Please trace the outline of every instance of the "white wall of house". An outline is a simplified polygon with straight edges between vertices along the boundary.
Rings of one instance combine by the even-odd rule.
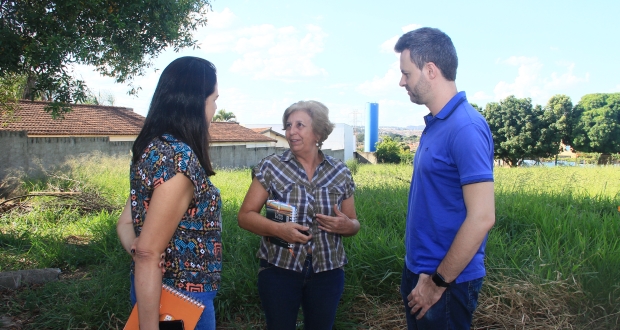
[[[75,135],[77,134],[71,135],[46,135],[28,134],[28,138],[68,138],[66,137],[73,138],[89,138],[93,137],[98,138],[105,138],[105,137],[109,138],[109,141],[112,142],[135,141],[138,135],[116,135],[112,136],[102,135]]]
[[[355,147],[355,137],[353,133],[353,127],[347,124],[341,123],[336,123],[333,131],[328,138],[323,144],[322,149],[340,150],[344,150],[344,162],[354,157]],[[262,128],[271,127],[277,129],[282,127],[282,123],[276,124],[242,124],[242,126],[249,128]],[[289,148],[287,144],[285,148]]]
[[[274,147],[274,143],[270,142],[217,142],[212,142],[211,141],[210,146],[244,146],[247,148],[257,148],[270,147]]]

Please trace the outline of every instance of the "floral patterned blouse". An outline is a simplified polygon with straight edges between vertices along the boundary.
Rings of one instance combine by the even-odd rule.
[[[130,172],[131,202],[131,212],[136,236],[140,235],[146,216],[151,198],[155,189],[178,173],[183,174],[191,180],[194,186],[194,196],[180,222],[165,251],[165,272],[163,276],[163,283],[181,290],[193,292],[204,292],[218,290],[221,278],[222,260],[221,227],[221,210],[222,204],[219,190],[210,181],[199,161],[188,145],[167,134],[152,140],[136,163],[131,165]],[[135,265],[132,263],[132,273]]]

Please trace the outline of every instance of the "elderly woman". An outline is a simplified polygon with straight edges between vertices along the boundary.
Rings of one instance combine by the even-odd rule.
[[[238,222],[240,227],[263,237],[257,255],[260,260],[258,279],[258,289],[268,329],[295,329],[298,311],[302,306],[305,329],[332,329],[338,303],[344,289],[344,275],[343,266],[348,262],[343,247],[342,237],[355,235],[361,226],[356,218],[353,194],[355,186],[348,168],[340,161],[322,153],[320,147],[335,127],[329,120],[327,106],[315,101],[300,101],[286,109],[283,116],[283,123],[290,149],[279,155],[272,155],[265,158],[255,167],[253,180],[238,214]],[[263,217],[260,212],[268,198],[297,207],[297,218],[292,222],[276,222]],[[290,249],[274,244],[266,237],[274,236],[294,245]]]

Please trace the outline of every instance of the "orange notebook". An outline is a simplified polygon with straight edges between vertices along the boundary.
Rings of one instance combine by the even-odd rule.
[[[195,327],[205,307],[203,304],[173,288],[162,284],[162,290],[160,302],[160,321],[183,320],[185,328],[185,330],[193,330]],[[139,330],[138,312],[137,303],[134,307],[126,324],[123,330]]]

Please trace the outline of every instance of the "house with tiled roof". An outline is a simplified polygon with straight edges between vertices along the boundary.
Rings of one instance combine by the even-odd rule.
[[[235,122],[212,122],[209,128],[211,141],[210,139],[210,146],[222,146],[243,145],[247,148],[262,147],[276,147],[277,140],[259,133],[253,130],[240,125]]]
[[[273,131],[273,127],[263,127],[261,128],[250,128],[255,132],[261,134],[268,137],[276,140],[276,147],[288,148],[289,147],[288,142],[286,139],[285,135],[274,130]]]
[[[45,169],[60,165],[65,162],[67,158],[95,152],[99,152],[105,155],[129,155],[133,142],[142,128],[145,118],[134,112],[131,108],[95,105],[72,105],[72,111],[65,114],[63,119],[55,119],[43,109],[49,103],[38,101],[19,101],[19,106],[11,120],[0,123],[0,179],[10,171],[31,172],[36,169]],[[213,122],[210,127],[212,161],[215,167],[244,167],[256,164],[260,158],[276,152],[276,140],[255,132],[236,123],[228,122]]]
[[[72,111],[64,114],[64,118],[54,119],[44,109],[48,102],[38,101],[27,101],[21,100],[19,104],[19,109],[14,113],[14,118],[0,126],[0,131],[21,131],[26,132],[27,136],[32,138],[43,137],[47,138],[56,137],[108,137],[110,141],[134,141],[142,128],[145,118],[135,112],[130,108],[110,106],[77,104],[72,106]]]

